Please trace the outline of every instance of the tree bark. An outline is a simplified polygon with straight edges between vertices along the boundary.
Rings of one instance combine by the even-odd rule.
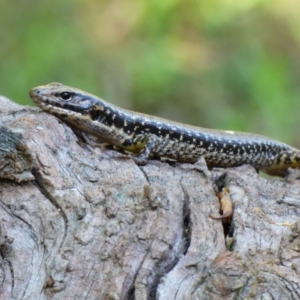
[[[153,160],[143,167],[137,166],[132,159],[126,159],[118,152],[87,145],[67,126],[54,117],[39,110],[18,105],[0,96],[1,111],[0,138],[0,291],[1,299],[167,299],[300,299],[300,209],[300,172],[294,169],[285,180],[261,177],[251,166],[242,166],[237,168],[208,170],[203,159],[195,164],[171,164]],[[221,185],[229,188],[234,207],[234,213],[230,228],[222,225],[222,221],[212,220],[209,215],[218,215],[220,209],[215,187]]]

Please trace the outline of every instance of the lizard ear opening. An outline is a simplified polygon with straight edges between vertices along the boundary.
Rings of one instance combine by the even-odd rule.
[[[95,121],[102,122],[105,118],[104,112],[102,110],[96,109],[92,109],[89,113],[92,120]]]

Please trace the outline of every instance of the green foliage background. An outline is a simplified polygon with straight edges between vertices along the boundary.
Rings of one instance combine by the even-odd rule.
[[[27,93],[31,87],[55,81],[86,90],[122,107],[204,127],[255,132],[271,136],[300,148],[299,120],[300,104],[300,2],[295,0],[184,0],[107,0],[39,1],[35,0],[17,1],[2,0],[0,6],[0,93],[21,104],[32,104]]]

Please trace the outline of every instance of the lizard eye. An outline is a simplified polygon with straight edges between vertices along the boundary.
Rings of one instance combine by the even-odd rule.
[[[63,92],[59,94],[59,97],[64,100],[71,100],[71,98],[72,98],[74,94],[70,92]]]

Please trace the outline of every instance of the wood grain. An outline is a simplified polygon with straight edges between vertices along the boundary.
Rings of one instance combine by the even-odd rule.
[[[299,172],[294,170],[287,179],[261,178],[250,165],[237,168],[208,170],[203,159],[195,164],[171,164],[153,161],[144,166],[138,166],[130,159],[125,159],[116,151],[92,147],[84,143],[70,128],[52,116],[33,108],[19,106],[0,96],[1,129],[17,139],[15,143],[6,144],[0,139],[15,156],[13,161],[1,154],[0,180],[0,291],[1,299],[221,299],[300,299],[300,224],[300,192]],[[225,237],[222,222],[210,219],[209,214],[217,215],[219,211],[219,201],[216,195],[216,183],[220,178],[229,189],[234,208],[231,237]],[[5,161],[9,161],[9,172],[4,172]]]

